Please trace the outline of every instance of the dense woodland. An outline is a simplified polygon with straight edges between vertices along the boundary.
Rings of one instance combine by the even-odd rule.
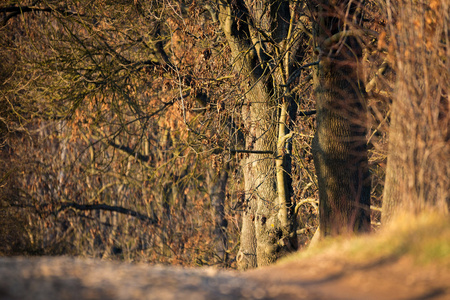
[[[450,205],[450,47],[450,5],[447,0],[270,0],[164,1],[123,0],[1,0],[0,15],[0,255],[70,255],[195,266],[209,265],[245,269],[268,265],[284,255],[307,246],[313,238],[374,232],[401,213],[415,214],[426,209],[448,214]]]

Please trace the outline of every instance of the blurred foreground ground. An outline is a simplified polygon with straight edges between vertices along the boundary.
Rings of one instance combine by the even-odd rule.
[[[450,220],[445,216],[425,215],[414,219],[402,219],[377,234],[350,239],[327,240],[305,251],[296,253],[284,259],[276,265],[245,272],[207,268],[181,268],[166,266],[154,266],[146,264],[136,264],[69,257],[0,257],[0,300],[55,299],[85,300],[90,299],[180,299],[184,300],[193,299],[353,299],[375,300],[382,299],[414,300],[423,299],[450,299]]]
[[[0,299],[152,299],[333,299],[450,299],[450,277],[448,273],[436,268],[428,267],[416,268],[407,259],[379,261],[369,264],[349,264],[318,257],[298,262],[292,262],[242,273],[231,271],[220,271],[212,269],[187,269],[172,267],[154,266],[65,257],[39,257],[35,258],[0,258]]]

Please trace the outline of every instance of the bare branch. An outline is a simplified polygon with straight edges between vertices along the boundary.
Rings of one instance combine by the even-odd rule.
[[[10,13],[5,16],[1,22],[1,26],[5,26],[10,19],[24,13],[31,12],[56,12],[66,16],[83,16],[83,15],[76,12],[64,10],[62,9],[58,9],[47,7],[42,8],[29,6],[11,6],[7,7],[0,7],[0,13]]]
[[[353,30],[341,31],[333,35],[325,40],[320,46],[315,49],[316,52],[320,53],[325,51],[330,48],[335,44],[344,39],[347,37],[352,36],[372,35],[373,36],[378,37],[378,33],[375,31],[367,29],[355,29],[357,30]]]
[[[297,69],[289,78],[286,84],[285,85],[281,85],[279,86],[285,87],[289,86],[301,73],[301,69],[302,70],[311,66],[318,65],[320,62],[320,60],[314,62],[306,64],[297,68]]]
[[[107,144],[111,146],[114,148],[122,151],[130,155],[143,162],[147,162],[150,160],[150,156],[146,155],[142,155],[142,154],[129,147],[124,145],[120,145],[110,140],[108,140]]]
[[[69,202],[62,204],[58,211],[58,212],[64,210],[68,208],[72,208],[74,209],[83,211],[96,210],[110,211],[132,216],[153,225],[157,225],[157,220],[154,219],[146,215],[140,213],[133,210],[118,206],[112,206],[104,204],[89,204],[85,205],[79,204],[72,202]]]

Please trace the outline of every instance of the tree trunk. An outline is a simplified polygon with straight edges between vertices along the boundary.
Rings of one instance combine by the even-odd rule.
[[[253,171],[250,164],[246,164],[247,160],[243,158],[242,165],[244,177],[244,187],[245,191],[244,198],[244,202],[242,220],[242,225],[240,239],[240,247],[236,259],[239,270],[246,270],[258,267],[256,249],[257,243],[255,227],[255,220],[257,203],[256,198],[251,192],[253,188],[252,181],[249,179],[253,178]]]
[[[386,224],[399,214],[416,214],[426,210],[431,210],[446,214],[449,214],[450,188],[449,180],[450,176],[449,145],[440,133],[443,130],[430,124],[422,114],[426,114],[438,107],[434,105],[432,96],[428,99],[409,93],[407,83],[412,83],[410,72],[417,72],[417,67],[407,73],[399,73],[396,96],[391,107],[391,120],[389,132],[389,146],[385,184],[383,195],[382,222]]]
[[[216,254],[218,258],[218,262],[226,266],[228,259],[228,255],[227,234],[226,230],[228,225],[225,216],[224,206],[226,193],[226,185],[228,178],[228,165],[226,164],[220,172],[216,176],[210,175],[210,197],[212,208],[212,213],[214,220],[214,241]],[[217,173],[214,169],[212,173]]]
[[[342,36],[337,43],[333,43],[335,36],[345,30],[350,30],[356,24],[347,24],[356,12],[356,6],[355,1],[319,1],[316,12],[318,21],[315,27],[316,51],[320,62],[314,74],[314,92],[316,100],[317,118],[316,131],[312,147],[319,188],[319,207],[321,236],[342,234],[352,232],[365,232],[370,230],[370,187],[366,138],[366,108],[364,90],[364,86],[359,75],[357,66],[362,54],[362,49],[356,38]],[[347,19],[338,12],[349,12]]]
[[[221,1],[219,18],[221,25],[231,49],[235,70],[242,73],[244,79],[243,90],[246,94],[242,112],[246,134],[246,150],[251,152],[244,155],[242,162],[245,185],[245,207],[241,237],[241,243],[237,258],[238,264],[241,269],[267,265],[275,261],[283,247],[289,246],[279,242],[289,238],[294,227],[289,225],[287,221],[291,216],[287,212],[290,202],[289,187],[283,186],[290,182],[277,183],[277,168],[283,168],[287,166],[284,155],[280,155],[281,162],[275,163],[277,151],[279,106],[275,85],[282,82],[269,75],[270,66],[268,52],[261,40],[261,30],[268,36],[274,34],[278,40],[282,41],[288,26],[283,26],[283,22],[289,19],[289,7],[287,1],[275,1],[271,3],[255,3],[251,13],[243,1]],[[262,14],[264,8],[270,6],[274,10],[269,18]],[[282,196],[278,194],[277,185],[283,187]],[[253,20],[258,20],[258,26],[253,26]],[[287,15],[282,18],[280,14],[285,13],[287,8]],[[285,175],[291,172],[283,170]],[[283,138],[286,140],[283,127]],[[271,17],[276,21],[270,22]],[[281,179],[286,176],[278,176]]]
[[[437,8],[430,17],[430,12],[427,7],[404,1],[398,1],[389,6],[392,25],[395,19],[403,26],[391,26],[390,34],[398,39],[394,45],[396,76],[396,90],[391,109],[391,120],[389,132],[389,150],[383,199],[383,208],[382,223],[388,223],[399,213],[416,214],[428,209],[443,214],[448,214],[450,203],[450,170],[449,97],[450,62],[443,59],[442,53],[449,49],[447,44],[437,42],[448,34],[448,10]],[[434,5],[441,6],[437,0]]]

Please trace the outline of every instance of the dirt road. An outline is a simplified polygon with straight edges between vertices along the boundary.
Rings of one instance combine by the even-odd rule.
[[[241,273],[234,271],[219,271],[211,268],[203,269],[191,269],[162,266],[152,266],[144,264],[133,264],[67,257],[4,258],[0,259],[0,300],[55,299],[176,299],[188,300],[215,299],[450,299],[450,275],[431,269],[413,270],[407,261],[382,261],[368,266],[339,264],[335,261],[316,258],[301,262],[295,262]]]

